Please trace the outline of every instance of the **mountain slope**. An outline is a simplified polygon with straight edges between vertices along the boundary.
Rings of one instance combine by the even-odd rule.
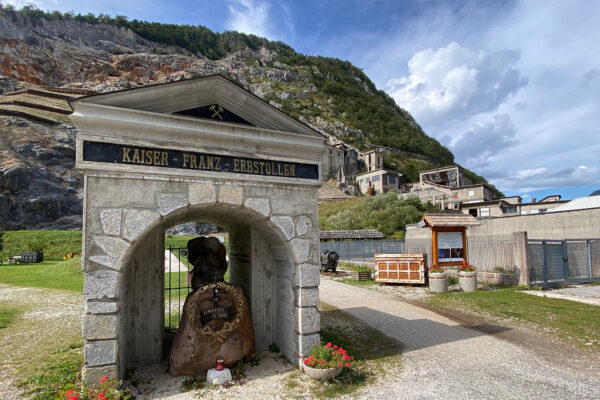
[[[217,73],[223,74],[270,103],[327,135],[333,135],[362,149],[387,147],[386,167],[400,171],[410,180],[417,180],[419,170],[455,163],[452,153],[433,138],[427,136],[411,116],[382,91],[378,91],[375,86],[363,72],[348,62],[330,58],[306,56],[298,53],[285,44],[235,32],[215,33],[204,27],[170,25],[133,21],[120,17],[47,13],[27,7],[17,12],[7,7],[0,9],[0,73],[9,78],[0,79],[0,93],[21,88],[25,83],[101,92],[152,84]],[[80,179],[71,162],[57,168],[35,157],[32,148],[52,147],[50,136],[63,137],[64,133],[75,134],[67,115],[58,113],[55,125],[52,120],[36,119],[34,114],[46,115],[57,108],[53,101],[47,101],[46,107],[28,107],[23,115],[23,105],[13,100],[36,101],[29,93],[10,97],[14,102],[0,106],[0,113],[24,117],[0,117],[0,144],[3,158],[0,162],[0,209],[7,212],[0,224],[30,228],[48,227],[54,219],[77,214],[79,207],[65,202],[68,197],[80,202]],[[45,173],[52,174],[53,190],[44,186],[25,194],[12,187],[6,175],[9,168],[22,167],[21,173],[28,170],[32,179]],[[41,192],[53,199],[60,197],[54,212],[44,214],[47,207],[41,206],[45,218],[23,222],[24,216],[31,211],[22,205],[28,204]],[[19,139],[28,136],[34,139],[28,148]],[[60,144],[72,148],[71,136]],[[62,198],[60,188],[68,188],[72,191]]]

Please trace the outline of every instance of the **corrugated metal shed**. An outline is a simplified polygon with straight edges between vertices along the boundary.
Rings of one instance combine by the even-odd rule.
[[[428,227],[461,227],[476,226],[481,224],[472,215],[466,214],[427,214],[423,216],[421,221],[425,223]]]
[[[340,230],[320,231],[320,240],[345,240],[349,239],[354,240],[379,239],[383,239],[384,235],[380,231],[372,229],[366,230]]]

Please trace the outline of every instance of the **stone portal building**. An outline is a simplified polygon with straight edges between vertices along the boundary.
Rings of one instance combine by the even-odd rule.
[[[319,248],[317,190],[322,181],[320,163],[324,146],[324,137],[221,76],[206,77],[85,97],[72,101],[72,118],[78,129],[76,166],[84,175],[84,210],[83,255],[85,315],[83,321],[85,379],[92,382],[103,376],[123,377],[125,370],[159,362],[165,352],[164,244],[165,230],[181,223],[203,221],[228,229],[230,282],[243,288],[250,304],[257,350],[265,350],[274,342],[291,362],[298,363],[298,352],[307,352],[313,342],[319,339],[320,319],[318,310]]]

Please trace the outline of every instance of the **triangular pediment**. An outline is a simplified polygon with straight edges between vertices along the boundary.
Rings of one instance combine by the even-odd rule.
[[[106,93],[79,98],[70,102],[76,111],[78,103],[101,105],[148,112],[171,115],[184,118],[194,118],[215,122],[241,124],[258,128],[288,132],[312,136],[323,137],[318,132],[283,112],[221,75],[203,77]]]
[[[210,104],[212,105],[201,106],[175,112],[173,114],[207,119],[219,122],[227,122],[253,126],[255,125],[219,104]]]

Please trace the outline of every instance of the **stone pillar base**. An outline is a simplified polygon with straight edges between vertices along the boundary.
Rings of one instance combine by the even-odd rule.
[[[102,378],[106,376],[110,380],[116,380],[118,377],[118,367],[114,364],[112,365],[100,366],[94,367],[84,366],[82,370],[82,377],[85,382],[90,385],[99,385]]]

